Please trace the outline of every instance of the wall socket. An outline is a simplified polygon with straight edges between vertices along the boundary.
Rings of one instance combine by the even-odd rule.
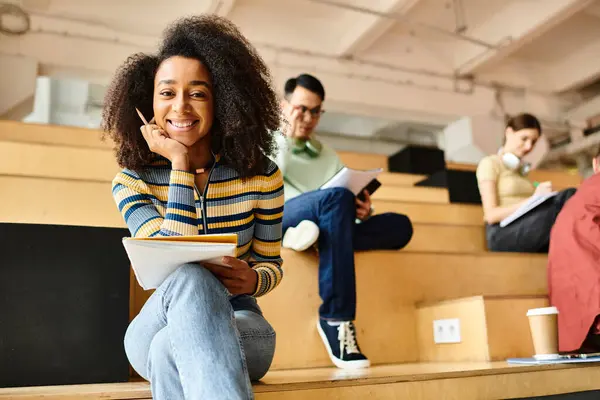
[[[461,343],[460,320],[457,318],[453,319],[433,320],[434,341],[436,344]]]

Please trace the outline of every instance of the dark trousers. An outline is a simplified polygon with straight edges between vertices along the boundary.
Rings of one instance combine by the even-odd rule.
[[[284,208],[283,227],[284,233],[288,228],[297,226],[302,220],[311,220],[319,226],[320,234],[318,242],[319,256],[319,293],[323,302],[319,310],[320,318],[336,321],[350,321],[355,319],[356,307],[356,289],[354,259],[354,251],[385,249],[389,250],[402,248],[407,245],[412,236],[412,224],[407,216],[391,213],[376,215],[361,223],[356,223],[356,208],[354,194],[346,189],[334,188],[335,189],[319,190],[305,193],[286,202]]]
[[[549,249],[550,233],[556,219],[559,213],[568,199],[575,193],[576,189],[570,188],[564,190],[505,227],[500,227],[499,224],[486,225],[486,238],[489,251],[504,252],[547,253]]]

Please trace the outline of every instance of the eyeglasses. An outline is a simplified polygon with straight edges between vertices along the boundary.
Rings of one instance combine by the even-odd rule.
[[[311,109],[303,105],[295,105],[294,108],[300,109],[300,110],[304,116],[307,112],[309,112],[311,116],[315,118],[321,116],[324,112],[325,114],[325,110],[321,109],[321,106],[318,106]]]

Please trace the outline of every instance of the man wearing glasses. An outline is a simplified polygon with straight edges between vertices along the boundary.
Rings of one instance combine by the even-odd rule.
[[[319,259],[319,292],[323,302],[320,307],[317,328],[332,361],[337,367],[352,369],[369,367],[370,363],[358,345],[354,323],[356,308],[356,290],[354,264],[354,251],[382,249],[399,249],[407,245],[412,235],[411,221],[404,215],[390,213],[373,216],[369,194],[365,192],[364,201],[359,200],[349,190],[338,188],[319,190],[321,186],[344,167],[335,151],[315,138],[314,131],[322,115],[325,96],[324,87],[318,79],[308,74],[303,74],[287,81],[285,85],[285,97],[281,105],[287,122],[284,128],[284,135],[278,137],[279,150],[276,161],[284,177],[285,203],[283,222],[284,237],[282,246],[303,252],[318,242]]]

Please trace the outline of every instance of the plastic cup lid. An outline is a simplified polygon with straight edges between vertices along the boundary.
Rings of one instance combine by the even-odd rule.
[[[543,307],[545,308],[540,308],[532,309],[528,310],[527,315],[528,316],[534,316],[549,315],[558,314],[559,312],[557,308],[555,307]]]

